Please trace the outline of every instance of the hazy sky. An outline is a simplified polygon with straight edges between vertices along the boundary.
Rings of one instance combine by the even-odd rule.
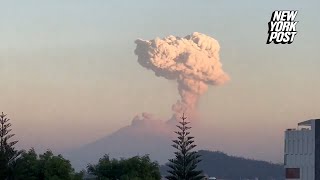
[[[320,117],[319,103],[320,99],[320,76],[319,33],[320,23],[317,11],[320,6],[319,1],[218,1],[211,0],[197,1],[152,1],[148,0],[134,1],[105,0],[87,1],[66,1],[62,0],[48,1],[28,1],[0,1],[0,111],[7,113],[12,120],[14,131],[19,142],[19,147],[28,148],[32,146],[41,149],[49,148],[60,151],[86,143],[111,133],[119,128],[129,124],[134,116],[142,112],[150,112],[164,119],[171,117],[171,106],[179,97],[176,88],[176,83],[154,76],[153,72],[144,69],[137,62],[137,58],[134,54],[135,45],[134,40],[138,38],[152,39],[169,35],[184,36],[196,31],[206,34],[218,40],[221,47],[220,55],[224,70],[231,76],[231,81],[222,87],[209,87],[209,91],[201,98],[199,110],[203,116],[202,125],[207,137],[202,139],[209,146],[229,153],[273,161],[281,161],[283,148],[283,133],[286,128],[295,127],[299,121]],[[292,45],[266,45],[268,25],[273,10],[292,10],[299,10],[298,16],[297,35]],[[216,142],[211,141],[213,135]]]

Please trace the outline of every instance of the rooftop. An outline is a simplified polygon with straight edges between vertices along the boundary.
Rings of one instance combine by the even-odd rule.
[[[311,130],[312,122],[315,121],[320,121],[320,119],[311,119],[309,120],[308,120],[298,123],[298,127],[296,128],[292,128],[286,130],[288,131],[296,131],[307,130]]]
[[[312,118],[311,120],[309,120],[298,123],[298,126],[311,126],[311,124],[313,120]]]

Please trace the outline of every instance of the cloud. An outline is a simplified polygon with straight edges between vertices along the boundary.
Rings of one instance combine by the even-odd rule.
[[[177,37],[171,35],[163,39],[157,38],[153,40],[143,40],[139,39],[135,41],[136,45],[135,53],[138,57],[138,61],[140,65],[154,72],[156,76],[163,77],[170,80],[176,80],[178,84],[178,90],[181,97],[172,107],[172,109],[176,118],[180,116],[184,112],[188,113],[189,116],[196,114],[196,109],[200,96],[206,92],[209,85],[219,85],[223,84],[229,80],[229,76],[223,71],[219,56],[220,47],[218,41],[206,35],[196,32],[183,38]]]

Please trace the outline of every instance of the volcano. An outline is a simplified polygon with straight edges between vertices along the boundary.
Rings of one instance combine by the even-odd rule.
[[[67,152],[63,153],[64,157],[70,160],[73,166],[77,170],[85,169],[88,164],[97,163],[99,159],[103,157],[103,155],[108,154],[112,158],[128,158],[134,156],[138,156],[149,155],[151,159],[156,161],[160,164],[164,164],[168,159],[173,157],[172,139],[174,138],[172,129],[175,127],[171,123],[164,121],[153,119],[150,114],[143,113],[142,116],[136,116],[132,121],[131,125],[122,128],[111,134],[101,138],[94,142],[90,143],[78,148],[73,149]]]

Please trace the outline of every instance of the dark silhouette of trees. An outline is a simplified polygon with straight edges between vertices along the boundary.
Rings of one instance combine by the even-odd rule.
[[[14,134],[11,134],[11,123],[9,123],[10,119],[9,120],[3,112],[0,115],[0,180],[23,180],[36,180],[43,179],[56,180],[60,179],[69,180],[78,180],[82,179],[83,173],[75,173],[69,161],[65,159],[60,155],[56,156],[49,150],[43,154],[39,156],[35,153],[34,149],[29,150],[28,152],[15,150],[14,145],[19,141],[10,141]]]
[[[10,119],[6,118],[7,114],[6,116],[3,112],[0,115],[0,179],[12,179],[13,167],[15,163],[16,160],[22,152],[17,150],[15,150],[14,145],[19,141],[10,141],[10,139],[15,135],[10,133],[12,129],[10,129],[11,125],[11,123],[9,123]]]
[[[114,159],[110,159],[108,155],[106,155],[99,160],[98,164],[94,165],[89,164],[87,169],[88,173],[96,176],[100,179],[115,180],[161,180],[160,170],[159,172],[159,166],[157,162],[152,162],[148,155],[142,156],[143,157],[137,156],[127,159],[119,159],[121,160]]]
[[[14,177],[17,179],[36,180],[39,179],[40,169],[40,167],[38,161],[38,156],[36,153],[34,149],[31,149],[27,152],[23,152],[20,158],[16,161],[16,165],[14,169]]]
[[[200,180],[204,178],[203,174],[202,176],[202,171],[197,170],[197,165],[201,160],[199,159],[200,155],[198,155],[196,151],[191,151],[197,146],[194,144],[194,137],[188,135],[191,133],[188,130],[192,128],[189,126],[187,126],[190,122],[184,121],[187,119],[186,118],[183,113],[183,117],[180,118],[183,120],[178,123],[181,125],[177,125],[180,131],[175,132],[178,136],[177,140],[173,140],[174,144],[172,146],[177,150],[175,153],[175,159],[169,159],[170,164],[169,162],[168,167],[171,169],[167,171],[170,175],[166,176],[167,179],[172,180]]]
[[[58,179],[69,180],[79,180],[83,177],[79,174],[75,173],[69,161],[65,159],[60,155],[56,156],[49,150],[42,154],[37,155],[33,148],[27,152],[23,152],[20,158],[16,162],[14,170],[14,178],[17,179],[29,180],[50,179],[55,179],[60,180]]]

